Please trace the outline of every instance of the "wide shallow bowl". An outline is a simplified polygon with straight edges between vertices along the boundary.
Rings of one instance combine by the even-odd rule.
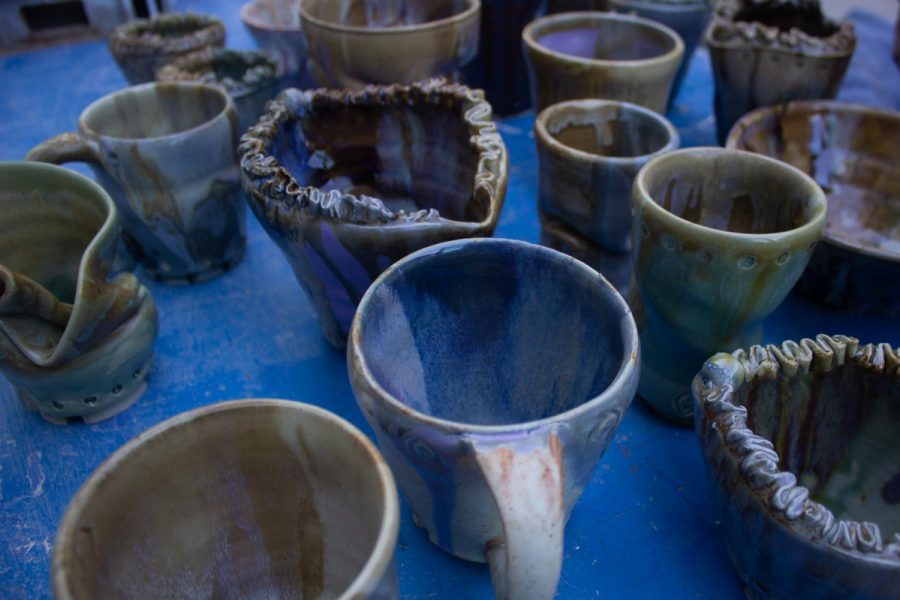
[[[260,122],[243,137],[239,150],[244,183],[252,210],[289,261],[317,311],[325,337],[336,346],[343,346],[358,302],[373,280],[391,264],[419,248],[446,240],[492,235],[501,210],[508,180],[508,156],[482,92],[435,80],[408,86],[371,86],[360,92],[321,89],[305,92],[290,89],[271,102]]]
[[[900,353],[887,343],[862,345],[849,336],[820,337],[714,355],[693,381],[695,426],[727,539],[729,554],[743,582],[748,598],[802,599],[849,598],[864,600],[897,598],[900,587],[900,400]]]
[[[398,498],[391,472],[373,444],[351,424],[320,408],[295,402],[274,400],[244,400],[217,404],[178,415],[146,431],[118,450],[94,472],[70,503],[58,530],[52,561],[53,592],[57,600],[96,598],[396,598],[395,546],[399,522]]]
[[[811,175],[828,196],[828,218],[823,238],[798,285],[799,290],[827,305],[865,314],[900,316],[900,172],[897,167],[900,156],[900,113],[830,101],[800,101],[757,110],[744,116],[732,129],[727,140],[728,147],[761,153],[789,163]]]
[[[299,0],[253,0],[243,5],[240,11],[240,18],[260,49],[267,51],[275,57],[279,65],[281,74],[280,85],[282,89],[290,87],[307,88],[312,86],[307,67],[307,45],[300,25]]]

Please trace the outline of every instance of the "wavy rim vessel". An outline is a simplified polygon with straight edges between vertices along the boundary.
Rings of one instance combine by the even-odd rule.
[[[109,38],[109,44],[116,52],[134,55],[163,53],[184,53],[211,45],[223,45],[225,38],[225,30],[222,21],[211,16],[194,13],[166,13],[150,19],[140,19],[128,22],[116,28]],[[168,29],[187,30],[183,35],[167,36],[160,34]]]

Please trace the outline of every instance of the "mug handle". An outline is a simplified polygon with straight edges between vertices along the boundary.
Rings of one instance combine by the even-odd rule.
[[[503,528],[504,539],[489,542],[485,551],[497,600],[548,600],[554,597],[561,572],[565,518],[562,457],[562,445],[556,433],[552,433],[526,452],[511,448],[501,440],[495,442],[473,441],[476,462],[483,474],[498,508]]]
[[[64,133],[53,137],[41,143],[30,150],[26,156],[26,160],[49,163],[59,165],[66,162],[88,162],[101,165],[100,157],[96,149],[86,140],[76,133]]]

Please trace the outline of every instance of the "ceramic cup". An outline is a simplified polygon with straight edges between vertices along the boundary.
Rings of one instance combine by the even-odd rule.
[[[54,137],[31,150],[27,159],[58,164],[73,161],[89,163],[97,179],[114,199],[123,219],[125,241],[129,250],[142,264],[150,276],[169,282],[192,282],[212,278],[236,264],[242,258],[245,242],[245,212],[235,151],[239,134],[233,102],[223,88],[205,84],[181,82],[144,84],[107,95],[88,106],[80,115],[78,133],[67,133]]]
[[[78,417],[93,423],[112,416],[130,406],[144,391],[158,325],[156,308],[148,290],[130,273],[113,274],[120,223],[114,203],[102,188],[83,176],[60,167],[28,162],[0,163],[0,214],[4,223],[0,230],[0,370],[14,387],[23,403],[53,423],[65,423],[67,418]]]
[[[595,270],[559,252],[519,241],[478,239],[442,243],[416,252],[388,269],[371,287],[360,303],[347,348],[350,379],[359,405],[375,431],[381,447],[417,520],[435,544],[460,558],[489,563],[497,599],[552,599],[561,571],[564,524],[635,393],[639,370],[638,337],[631,313],[621,296]]]
[[[541,214],[558,219],[605,250],[622,253],[631,249],[631,195],[634,178],[641,167],[655,157],[679,147],[679,135],[673,125],[653,111],[630,103],[601,100],[578,100],[552,105],[537,115],[534,128],[540,166],[539,177],[538,206]]]
[[[278,60],[281,75],[280,82],[280,89],[292,87],[304,89],[314,86],[308,73],[307,62],[307,45],[300,25],[299,8],[299,0],[253,0],[241,6],[240,19],[249,31],[258,47],[272,54]]]
[[[636,279],[643,304],[643,317],[638,319],[644,353],[639,394],[660,413],[673,420],[689,424],[692,413],[689,384],[707,356],[760,342],[763,319],[780,304],[802,273],[825,227],[826,201],[823,191],[810,177],[785,163],[752,153],[714,148],[694,148],[670,152],[647,163],[635,179],[633,194],[634,215],[633,252]]]
[[[311,75],[318,84],[326,87],[360,89],[367,84],[407,84],[437,76],[459,80],[459,69],[469,62],[478,52],[481,0],[433,0],[428,2],[368,0],[300,0],[300,12],[302,27],[308,43]]]
[[[394,555],[399,523],[398,499],[392,474],[374,445],[352,425],[323,409],[302,403],[274,400],[244,400],[215,404],[178,415],[146,431],[116,451],[87,480],[70,503],[57,532],[52,561],[53,592],[57,600],[118,597],[141,598],[209,598],[213,597],[383,599],[397,598],[397,579]]]
[[[160,15],[152,19],[140,19],[120,25],[111,34],[109,40],[109,50],[130,85],[153,81],[158,69],[178,57],[209,47],[223,47],[225,40],[225,30],[221,21],[210,16],[188,13],[172,13]]]
[[[555,14],[535,20],[523,30],[523,39],[527,54],[535,107],[539,110],[563,101],[590,98],[621,100],[644,106],[661,114],[665,112],[672,83],[684,52],[684,45],[676,32],[660,23],[632,15],[592,12]]]
[[[580,11],[605,11],[610,10],[608,4],[608,0],[546,0],[548,13],[573,12]]]

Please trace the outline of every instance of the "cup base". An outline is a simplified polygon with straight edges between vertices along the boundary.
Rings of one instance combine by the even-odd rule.
[[[144,265],[143,270],[150,278],[163,283],[171,285],[188,285],[205,282],[214,279],[228,271],[242,261],[246,250],[246,242],[242,240],[240,250],[230,257],[224,260],[211,264],[207,267],[186,273],[173,273],[155,269],[151,269]]]

